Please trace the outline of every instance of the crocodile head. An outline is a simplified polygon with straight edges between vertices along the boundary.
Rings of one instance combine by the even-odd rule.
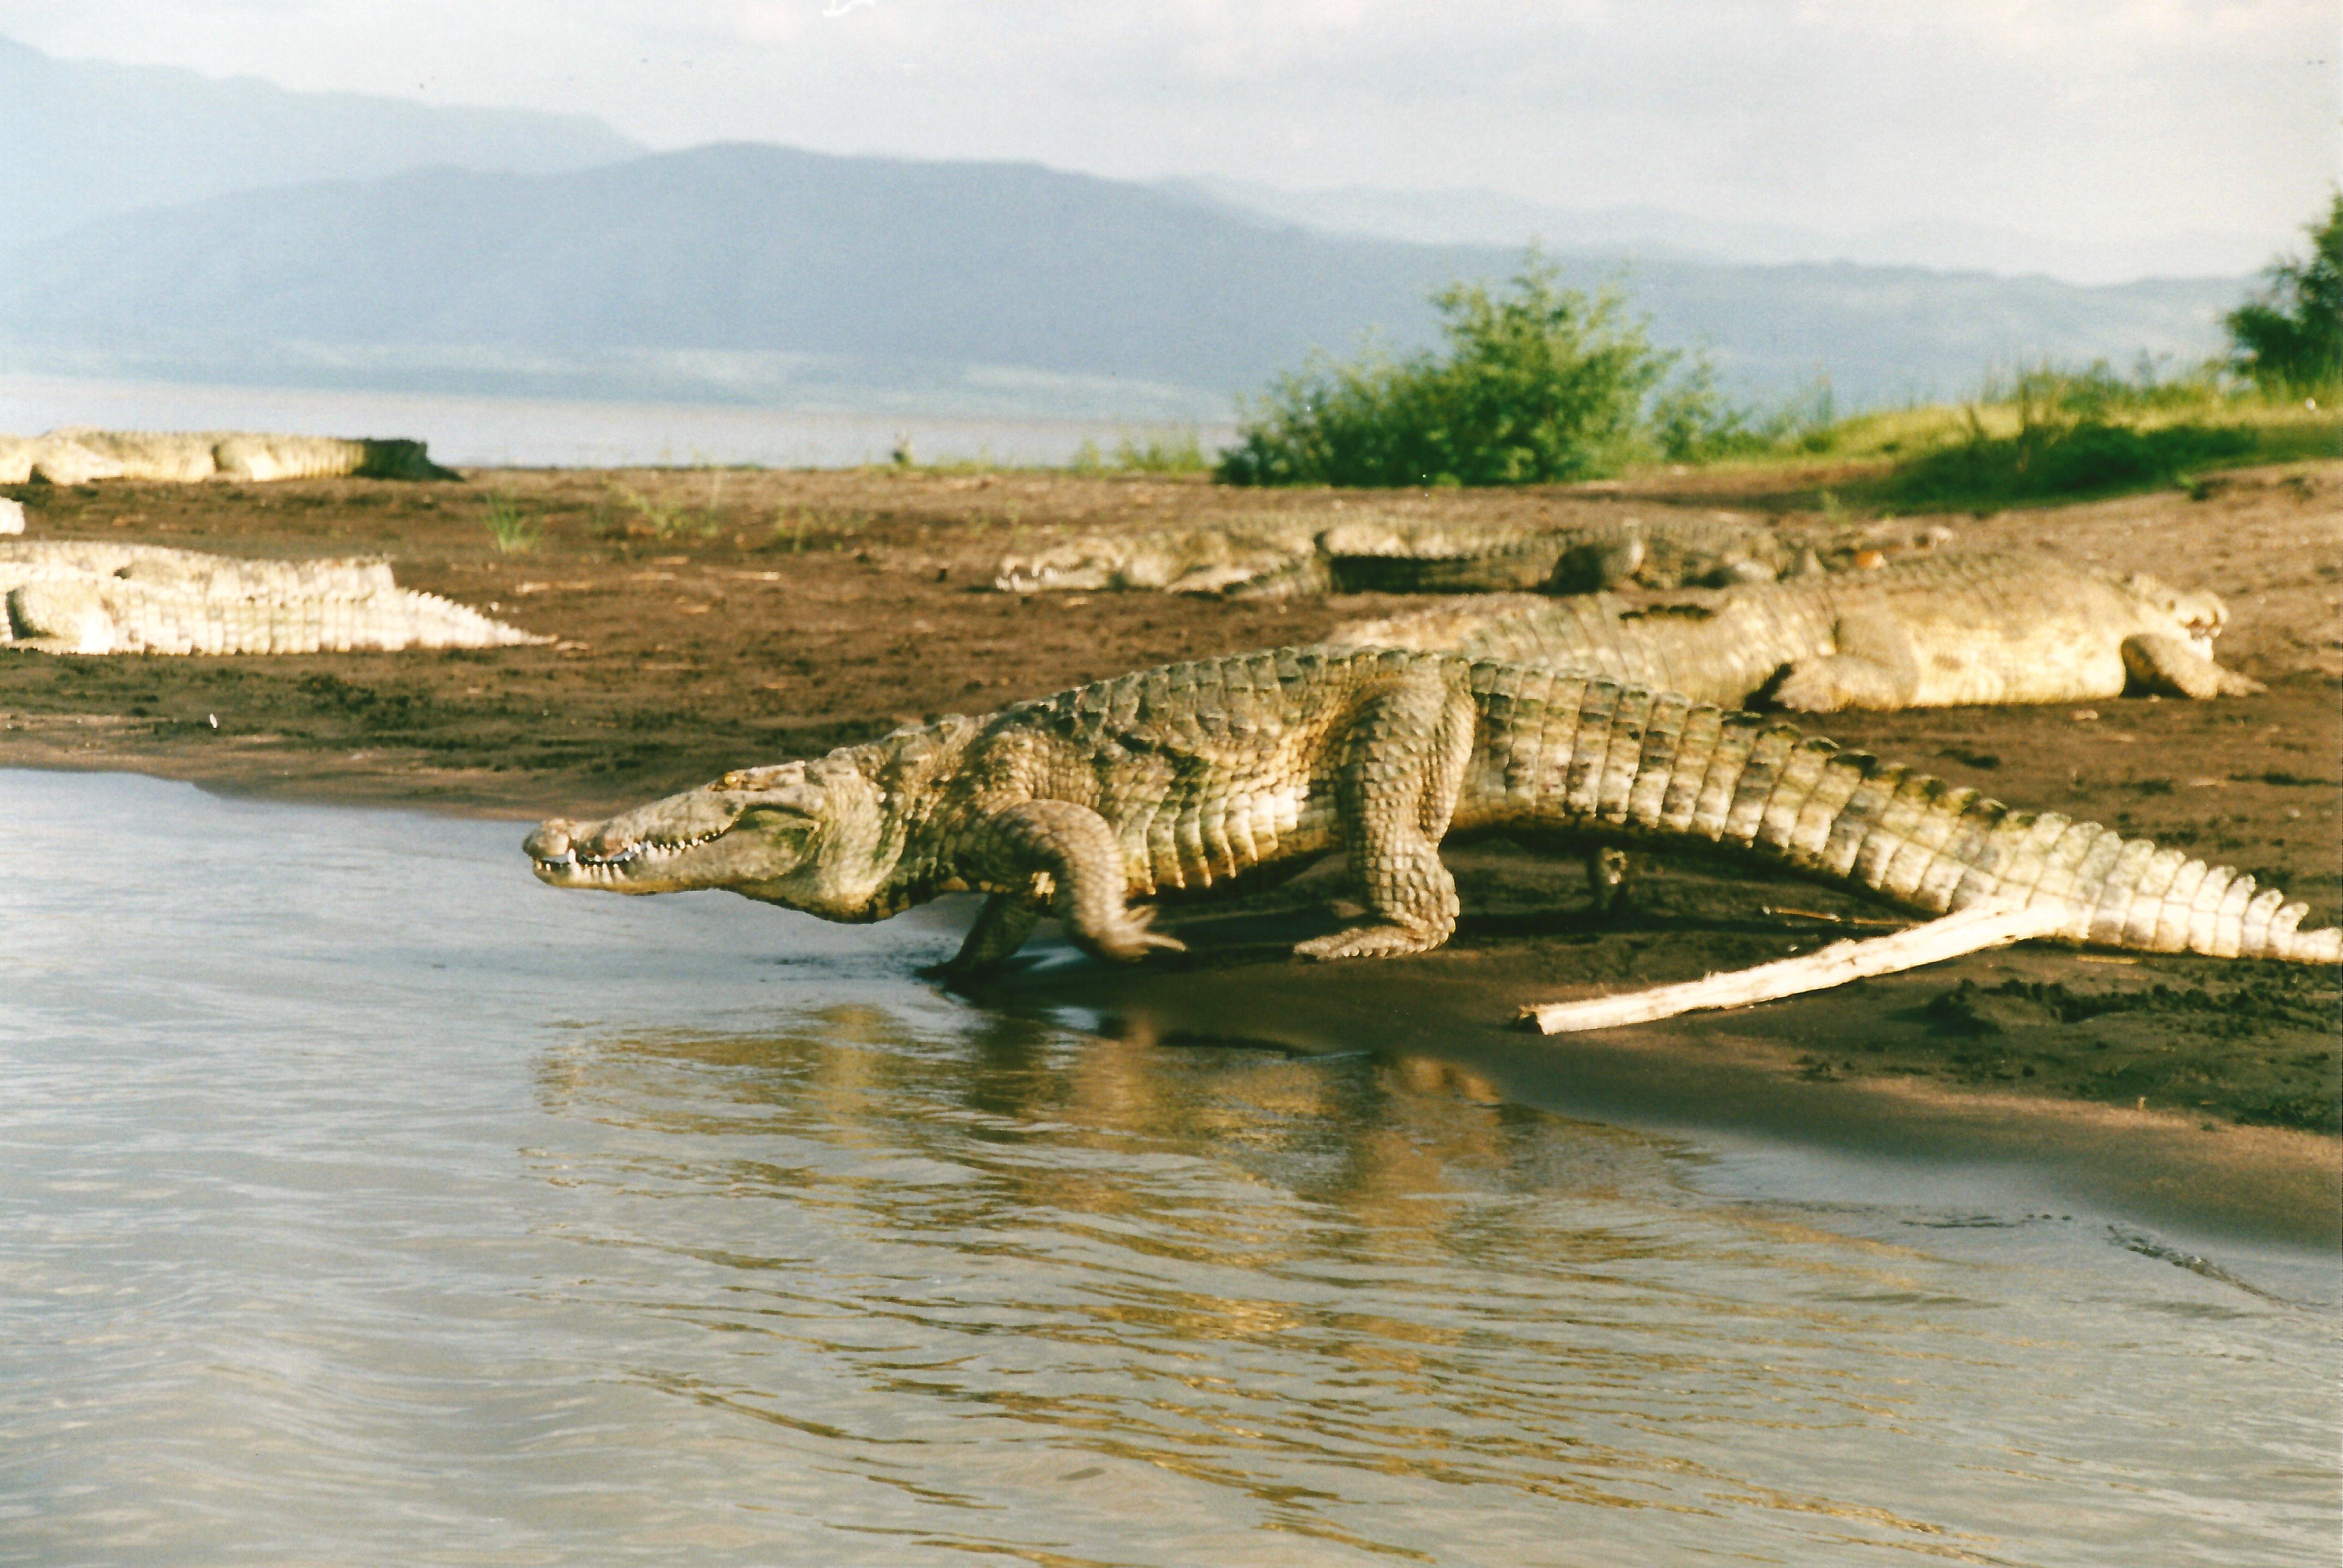
[[[2135,598],[2176,621],[2199,652],[2210,658],[2213,639],[2219,635],[2228,618],[2225,603],[2210,592],[2178,589],[2150,575],[2135,573],[2124,578],[2121,587]]]
[[[538,877],[551,885],[640,894],[720,888],[839,921],[870,920],[894,911],[879,904],[890,865],[882,859],[883,797],[850,762],[837,757],[730,772],[709,784],[599,821],[545,820],[525,842]]]
[[[1011,556],[1003,558],[993,584],[998,591],[1023,593],[1055,591],[1095,591],[1115,587],[1124,554],[1111,543],[1093,538],[1083,538],[1050,547],[1031,556]]]

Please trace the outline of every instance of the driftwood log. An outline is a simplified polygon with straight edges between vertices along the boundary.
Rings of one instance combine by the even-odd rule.
[[[1989,900],[1887,937],[1835,942],[1815,952],[1740,970],[1640,991],[1524,1008],[1521,1015],[1546,1034],[1578,1032],[1658,1020],[1693,1011],[1738,1008],[1837,986],[1857,979],[1896,972],[2055,932],[2065,923],[2053,907],[2022,908]]]

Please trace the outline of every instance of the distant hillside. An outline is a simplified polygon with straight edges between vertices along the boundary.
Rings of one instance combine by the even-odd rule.
[[[272,185],[333,177],[370,177],[431,165],[537,172],[576,168],[639,155],[644,149],[589,116],[445,106],[347,94],[296,93],[250,77],[219,81],[188,70],[55,58],[5,38],[0,40],[0,208],[14,240],[48,236],[102,216]]]
[[[834,383],[872,387],[934,382],[944,367],[972,365],[1091,378],[1091,412],[1121,378],[1159,415],[1167,387],[1212,402],[1260,389],[1318,345],[1346,353],[1371,326],[1404,348],[1432,336],[1427,294],[1453,277],[1503,277],[1519,264],[1517,251],[1328,236],[1154,188],[1022,166],[850,158],[735,144],[535,176],[441,169],[251,192],[109,218],[0,259],[0,367],[257,379],[293,372],[317,382],[771,400],[810,364]],[[1849,405],[1968,389],[1989,364],[2209,353],[2243,279],[2105,286],[1847,266],[1754,266],[1641,262],[1627,281],[1663,343],[1709,343],[1736,387],[1780,394],[1823,373]],[[1565,256],[1575,282],[1600,284],[1615,264]]]
[[[2102,284],[2146,277],[2227,276],[2249,273],[2268,263],[2269,246],[2244,232],[2196,228],[2141,240],[2067,241],[1976,223],[1945,220],[1896,223],[1847,233],[1829,233],[1789,223],[1714,220],[1647,204],[1579,210],[1538,204],[1483,189],[1398,190],[1360,186],[1301,191],[1222,179],[1183,178],[1161,182],[1163,189],[1318,231],[1425,243],[1520,246],[1535,238],[1553,250],[1594,250],[1647,257],[1766,265],[1843,261],[1882,266],[1918,266],[1938,271],[1985,271],[2009,276],[2040,274],[2079,283]]]

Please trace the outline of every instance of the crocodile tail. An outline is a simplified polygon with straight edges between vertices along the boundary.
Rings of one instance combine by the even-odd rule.
[[[1744,849],[1818,879],[1854,884],[1912,911],[1936,916],[1993,898],[2065,912],[2061,939],[2138,950],[2343,963],[2343,929],[2300,930],[2307,907],[2243,873],[2056,813],[2018,812],[1978,792],[1811,735],[1777,720],[1598,679],[1509,666],[1477,665],[1473,684],[1494,719],[1482,789],[1511,798],[1520,817],[1627,839],[1680,842],[1686,838]]]

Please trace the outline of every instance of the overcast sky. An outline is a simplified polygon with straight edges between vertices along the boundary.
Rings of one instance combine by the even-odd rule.
[[[1845,232],[1906,218],[1965,218],[2077,242],[2215,229],[2294,249],[2339,165],[2338,0],[1490,0],[1445,5],[1398,0],[0,0],[0,32],[53,54],[179,65],[297,87],[589,113],[658,147],[749,138],[840,152],[1022,159],[1121,177],[1203,173],[1289,186],[1483,187],[1568,207],[1646,202],[1717,219],[1772,219]]]

